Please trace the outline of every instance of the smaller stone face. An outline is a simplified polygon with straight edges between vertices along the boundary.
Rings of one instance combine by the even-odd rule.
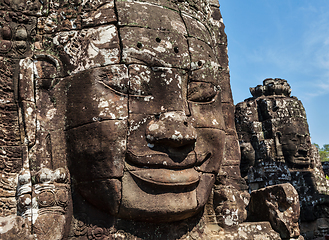
[[[306,166],[310,166],[311,162],[311,152],[310,154],[311,146],[311,141],[307,126],[302,122],[294,121],[293,123],[282,127],[281,130],[282,134],[278,138],[280,143],[282,147],[282,153],[286,162],[290,166],[298,166],[302,167]]]
[[[250,142],[244,143],[246,142],[241,142],[243,143],[240,143],[241,156],[242,160],[241,158],[240,170],[243,177],[247,174],[250,167],[254,166],[255,162],[255,151],[251,143]]]
[[[250,191],[278,184],[290,182],[295,188],[299,195],[301,210],[300,219],[304,226],[320,217],[325,216],[327,207],[326,199],[327,189],[327,181],[322,171],[322,167],[317,163],[319,158],[315,147],[312,147],[308,125],[305,110],[300,100],[295,97],[290,97],[291,88],[285,79],[264,79],[263,84],[250,89],[253,96],[236,105],[235,118],[236,127],[240,143],[241,155],[241,174],[248,181]]]
[[[291,169],[299,169],[311,167],[311,147],[310,136],[305,111],[301,102],[296,97],[290,97],[291,88],[285,79],[265,79],[264,84],[250,89],[254,97],[245,100],[244,102],[237,104],[235,116],[237,132],[239,137],[242,156],[241,165],[241,171],[243,175],[247,174],[249,167],[265,162],[283,162]]]
[[[249,219],[253,221],[270,221],[273,229],[280,233],[281,238],[291,238],[298,237],[300,234],[298,223],[300,213],[299,198],[298,194],[294,187],[291,184],[287,183],[272,186],[265,188],[260,189],[251,193],[251,197],[249,207]]]

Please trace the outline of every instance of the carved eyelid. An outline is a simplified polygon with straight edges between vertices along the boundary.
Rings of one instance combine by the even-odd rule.
[[[217,86],[212,83],[204,82],[190,82],[188,86],[188,95],[187,97],[189,102],[197,102],[200,104],[208,104],[214,102],[217,98],[219,94],[221,91],[221,89],[219,85]],[[196,93],[194,97],[193,94],[190,98],[190,91],[195,90],[193,89],[197,89],[197,90],[196,92],[191,92],[193,93],[191,94]],[[190,85],[195,85],[192,87],[190,87]],[[198,88],[200,89],[198,90],[197,88]],[[199,93],[199,97],[198,95]]]
[[[109,85],[105,83],[102,81],[98,81],[98,83],[104,86],[104,87],[109,89],[115,93],[119,95],[129,96],[128,95],[128,93],[125,93],[121,91],[117,90],[116,90]]]
[[[152,96],[150,95],[146,95],[132,94],[128,92],[133,92],[131,88],[129,87],[129,83],[127,87],[128,91],[127,93],[123,92],[119,90],[114,89],[114,88],[107,84],[102,81],[98,81],[98,83],[99,83],[104,86],[104,87],[109,89],[115,93],[119,95],[128,96],[138,97],[142,97],[146,98]]]
[[[198,101],[200,102],[189,100],[188,98],[188,102],[195,102],[201,105],[205,104],[209,104],[215,102],[218,97],[219,93],[220,92],[216,92],[216,93],[213,98],[209,101]]]

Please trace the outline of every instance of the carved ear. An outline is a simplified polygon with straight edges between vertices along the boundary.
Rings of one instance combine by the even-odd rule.
[[[54,56],[48,55],[36,55],[32,58],[28,58],[22,59],[19,63],[19,94],[18,100],[20,103],[21,109],[20,110],[21,115],[20,119],[22,142],[26,143],[30,147],[34,145],[36,140],[36,103],[35,94],[36,83],[35,79],[38,78],[43,80],[40,80],[41,85],[44,85],[49,88],[53,87],[56,83],[55,78],[62,76],[61,70],[62,68],[59,60],[57,60]]]
[[[20,121],[21,129],[25,132],[21,133],[22,141],[30,147],[35,144],[36,124],[36,115],[35,92],[35,85],[33,69],[34,69],[34,63],[31,57],[20,60],[19,65],[20,69],[19,76],[19,100],[21,108],[21,114]]]
[[[282,133],[280,132],[276,132],[275,135],[275,146],[276,150],[277,158],[283,158],[282,144],[281,141]]]
[[[35,78],[42,79],[39,84],[39,88],[49,89],[53,88],[57,83],[56,78],[64,76],[63,71],[62,62],[55,57],[51,55],[41,54],[37,54],[39,55],[34,55],[34,74]]]

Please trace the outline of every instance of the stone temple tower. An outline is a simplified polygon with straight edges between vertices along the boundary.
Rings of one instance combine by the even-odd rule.
[[[301,231],[304,232],[303,227],[312,222],[314,229],[305,231],[310,231],[314,232],[319,231],[318,227],[323,230],[329,227],[320,220],[328,218],[327,204],[328,198],[328,184],[322,169],[317,149],[312,145],[305,110],[301,102],[298,98],[290,96],[291,92],[291,88],[285,79],[264,79],[263,84],[250,89],[252,97],[236,105],[235,114],[236,127],[239,138],[241,153],[241,173],[247,182],[249,186],[250,191],[277,184],[290,182],[298,191],[301,208]]]

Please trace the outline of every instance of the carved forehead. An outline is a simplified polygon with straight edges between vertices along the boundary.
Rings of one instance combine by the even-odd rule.
[[[17,22],[17,24],[9,23],[8,27],[0,29],[2,37],[6,38],[9,47],[15,44],[17,40],[21,41],[16,35],[16,26],[22,25],[21,29],[26,30],[27,41],[33,41],[35,54],[49,54],[56,58],[63,63],[63,75],[66,76],[97,67],[118,64],[142,64],[152,67],[170,67],[193,71],[190,81],[218,82],[221,71],[226,68],[225,36],[217,1],[211,2],[207,1],[141,0],[136,1],[90,0],[62,1],[54,0],[32,3],[23,0],[6,2],[3,7],[5,16],[8,12],[18,10],[29,15],[24,17],[21,13],[10,14],[3,17],[8,22]],[[37,29],[30,29],[29,24],[35,25]],[[23,50],[31,55],[31,51]],[[219,62],[223,62],[223,68]]]
[[[278,129],[281,133],[282,135],[286,135],[299,136],[297,135],[306,136],[310,136],[307,122],[300,119],[291,119],[289,122],[289,123],[282,124]]]

